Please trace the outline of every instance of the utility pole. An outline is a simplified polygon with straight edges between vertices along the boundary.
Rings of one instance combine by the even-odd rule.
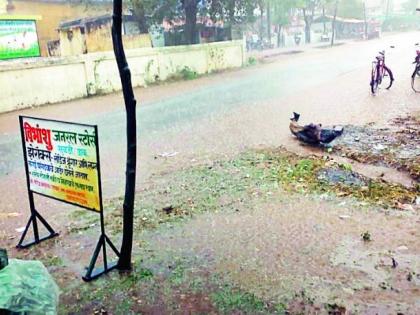
[[[126,123],[127,148],[126,171],[126,177],[125,194],[123,208],[123,237],[118,265],[119,271],[131,271],[131,260],[133,237],[134,204],[135,194],[136,171],[137,151],[136,120],[136,101],[133,90],[131,79],[131,73],[126,58],[123,46],[122,37],[122,0],[114,0],[113,7],[113,13],[112,36],[114,52],[116,59],[120,76],[125,104],[127,125]]]

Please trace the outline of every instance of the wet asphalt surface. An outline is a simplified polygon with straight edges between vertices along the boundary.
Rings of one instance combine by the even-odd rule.
[[[339,124],[363,124],[371,122],[384,125],[387,120],[400,114],[420,109],[419,97],[410,90],[411,63],[415,52],[414,43],[420,39],[420,32],[387,36],[382,39],[365,42],[353,42],[330,49],[313,48],[301,54],[280,56],[268,58],[260,65],[205,77],[193,81],[173,83],[135,90],[139,104],[137,112],[139,146],[138,181],[139,185],[152,174],[168,171],[179,166],[235,153],[249,147],[261,145],[283,145],[297,151],[308,150],[299,146],[288,133],[288,119],[293,111],[301,112],[303,123],[320,122],[326,125]],[[15,229],[25,224],[28,209],[24,169],[17,116],[24,115],[79,122],[98,125],[99,133],[104,196],[108,198],[121,195],[124,187],[125,143],[125,115],[121,94],[104,96],[4,114],[0,116],[0,212],[3,216],[0,223],[0,243],[5,234],[16,234]],[[387,63],[393,69],[396,81],[391,91],[380,91],[376,97],[370,96],[369,86],[370,64],[376,53],[387,48]],[[53,221],[61,216],[59,209],[68,207],[44,198],[36,198],[37,205],[48,216],[53,216]],[[19,213],[19,217],[6,217],[6,213]],[[388,49],[389,45],[395,45],[396,49]],[[161,157],[170,154],[172,158]]]

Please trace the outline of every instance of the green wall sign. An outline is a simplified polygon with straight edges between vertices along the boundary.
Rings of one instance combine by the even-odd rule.
[[[29,57],[36,57],[40,56],[40,50],[36,28],[36,24],[35,20],[0,20],[0,60]]]

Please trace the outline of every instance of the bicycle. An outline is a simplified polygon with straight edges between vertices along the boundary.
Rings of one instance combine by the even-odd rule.
[[[393,83],[394,77],[392,72],[385,64],[385,51],[381,51],[377,57],[376,55],[376,61],[372,61],[372,68],[370,85],[372,94],[376,94],[379,87],[382,83],[386,83],[386,89],[390,89]]]
[[[412,79],[411,84],[412,88],[416,93],[420,93],[420,50],[417,50],[416,53],[415,61],[412,63],[415,64],[415,68],[411,78]],[[418,43],[415,45],[417,46],[420,44]]]

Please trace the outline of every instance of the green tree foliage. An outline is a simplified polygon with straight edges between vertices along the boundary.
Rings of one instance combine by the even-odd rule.
[[[347,18],[364,19],[364,12],[363,1],[361,0],[340,0],[338,4],[338,15],[341,17]]]
[[[207,0],[206,3],[207,12],[203,12],[209,15],[212,19],[214,21],[222,20],[226,23],[231,24],[235,24],[251,22],[255,22],[255,17],[254,12],[258,4],[254,1],[250,0]]]
[[[294,0],[285,0],[281,1],[277,0],[267,0],[269,3],[269,8],[271,8],[271,23],[276,24],[277,34],[277,46],[280,47],[282,42],[281,31],[283,27],[289,25],[290,21],[291,10],[294,6],[295,2]]]
[[[321,12],[332,15],[334,11],[336,0],[259,0],[255,1],[249,0],[137,0],[129,0],[130,6],[134,14],[137,18],[139,22],[139,26],[142,32],[146,32],[152,24],[159,24],[165,19],[171,20],[176,19],[180,19],[185,20],[184,31],[187,43],[191,44],[196,43],[196,25],[199,17],[209,17],[214,21],[218,21],[223,20],[226,25],[232,25],[242,23],[255,22],[257,18],[256,13],[261,20],[261,26],[260,33],[263,35],[264,26],[263,25],[264,15],[266,15],[268,25],[276,25],[278,30],[289,24],[291,11],[295,9],[299,10],[305,22],[305,34],[306,42],[310,44],[311,38],[311,28],[315,15]],[[338,0],[338,16],[348,18],[363,18],[363,0]],[[416,5],[417,0],[409,0],[411,7]],[[270,33],[270,27],[267,26],[268,34]]]
[[[420,1],[418,0],[407,0],[407,1],[403,3],[403,8],[406,13],[411,14],[416,14],[416,9],[419,8],[420,8]]]
[[[139,23],[139,27],[142,32],[147,33],[151,25],[158,24],[162,24],[163,19],[167,19],[171,20],[182,16],[182,13],[180,11],[179,1],[175,0],[128,0],[128,5],[131,10]]]
[[[290,12],[293,7],[294,7],[295,1],[293,0],[267,0],[272,3],[271,4],[272,12],[272,20],[273,24],[284,26],[288,25],[290,21]]]
[[[320,0],[295,0],[295,7],[301,9],[305,24],[305,39],[306,43],[310,43],[311,41],[311,26],[313,22],[315,14],[316,9],[318,9],[322,3],[322,1]]]
[[[130,5],[131,5],[133,14],[136,18],[138,22],[139,28],[142,33],[147,33],[150,25],[150,17],[149,15],[152,10],[151,9],[152,0],[131,0]]]
[[[172,20],[177,18],[185,20],[184,31],[187,43],[192,44],[196,43],[196,26],[198,17],[203,16],[210,17],[214,21],[223,20],[226,24],[231,24],[250,22],[254,20],[254,11],[256,7],[255,1],[247,0],[166,0],[129,0],[129,6],[138,20],[141,31],[145,32],[154,24],[160,24],[165,19]]]
[[[182,14],[183,14],[185,18],[185,22],[184,31],[186,38],[188,44],[196,44],[197,40],[195,36],[196,35],[197,15],[199,10],[198,6],[200,2],[200,0],[180,0],[181,4]]]

